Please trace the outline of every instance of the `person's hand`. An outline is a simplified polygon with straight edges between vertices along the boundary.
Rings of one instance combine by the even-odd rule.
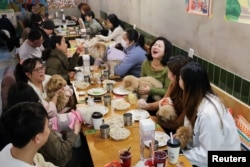
[[[150,87],[147,85],[142,85],[144,86],[140,86],[138,90],[138,93],[142,95],[149,94],[150,90]]]
[[[80,122],[76,122],[78,123],[75,123],[74,128],[74,132],[77,136],[80,132],[81,130],[81,126],[82,127]]]
[[[138,108],[147,110],[148,108],[148,103],[143,99],[139,99],[137,102],[137,106]]]
[[[78,46],[76,50],[76,53],[80,54],[81,53],[85,53],[84,44],[82,44]]]

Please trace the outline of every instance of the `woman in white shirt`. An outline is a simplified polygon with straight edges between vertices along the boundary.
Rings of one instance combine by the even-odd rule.
[[[45,67],[42,63],[42,59],[38,58],[30,58],[25,60],[22,64],[17,64],[15,72],[15,75],[17,82],[21,82],[20,81],[28,83],[35,91],[39,97],[40,100],[44,106],[47,112],[48,112],[49,118],[53,117],[57,115],[57,111],[56,106],[59,90],[52,99],[48,103],[45,99],[47,98],[47,94],[45,89],[45,85],[46,85],[50,77],[51,76],[45,75]]]
[[[238,135],[235,123],[231,115],[227,110],[219,98],[214,93],[211,87],[206,70],[199,63],[191,62],[183,67],[181,70],[179,84],[183,91],[183,109],[186,116],[184,121],[184,125],[190,128],[193,132],[193,137],[192,142],[188,144],[188,149],[183,151],[184,155],[189,159],[192,164],[201,167],[206,167],[208,160],[208,150],[219,150],[223,151],[228,150],[240,150],[240,139]]]
[[[105,41],[109,41],[113,40],[117,43],[120,43],[122,39],[123,34],[125,29],[123,25],[121,23],[117,16],[114,14],[110,14],[107,18],[107,25],[109,29],[109,33],[108,36],[98,35],[95,36],[100,39]]]

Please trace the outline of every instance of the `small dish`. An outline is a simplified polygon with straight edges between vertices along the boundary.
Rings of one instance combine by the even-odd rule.
[[[132,113],[132,117],[134,121],[139,121],[139,120],[148,118],[150,115],[148,112],[148,111],[140,109],[134,109],[129,111],[128,112],[128,113]]]
[[[112,101],[112,107],[113,105],[114,109],[119,110],[125,110],[129,109],[130,105],[131,104],[127,102],[123,99],[117,99]]]
[[[113,93],[119,95],[127,95],[131,92],[127,90],[123,87],[117,87],[113,89]]]
[[[107,93],[107,90],[102,88],[91,88],[93,89],[89,89],[87,92],[88,94],[94,96],[98,96],[103,95]]]
[[[86,82],[76,81],[75,80],[74,85],[77,89],[86,89],[89,85],[90,84]]]
[[[129,134],[130,136],[130,132],[129,130],[125,128],[121,128],[115,127],[116,128],[111,128],[109,134],[112,139],[117,140],[123,140],[127,138],[128,138]]]
[[[159,131],[155,131],[155,140],[159,141],[158,142],[158,147],[162,147],[167,145],[167,141],[170,139],[169,135],[168,135],[164,132]],[[149,147],[150,141],[148,140],[149,141],[145,141],[144,144],[148,147]]]

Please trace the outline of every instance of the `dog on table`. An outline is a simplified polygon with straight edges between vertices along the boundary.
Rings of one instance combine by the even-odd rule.
[[[46,88],[47,98],[46,100],[48,101],[52,101],[51,100],[56,94],[58,92],[58,97],[56,107],[57,107],[57,111],[62,111],[63,109],[67,104],[69,100],[70,96],[74,95],[73,94],[73,90],[67,85],[67,83],[62,76],[58,75],[52,75],[45,88]],[[62,90],[63,91],[58,91],[60,90]]]
[[[138,78],[132,75],[127,75],[129,76],[124,77],[123,81],[123,85],[125,89],[129,91],[133,91],[138,92],[138,89],[143,86],[149,86],[151,88],[163,88],[163,87],[162,83],[153,77],[151,76],[142,77]],[[147,100],[148,96],[149,95],[140,95],[139,93],[140,98]],[[153,95],[153,99],[156,100],[158,100],[162,97],[155,95]]]
[[[96,59],[95,64],[96,65],[100,66],[98,65],[104,64],[109,68],[111,76],[112,75],[114,75],[114,70],[115,66],[121,63],[125,56],[125,53],[120,49],[123,49],[119,47],[119,45],[114,46],[116,47],[111,47],[107,48],[104,43],[96,43],[90,47],[89,50],[89,54],[93,56]]]

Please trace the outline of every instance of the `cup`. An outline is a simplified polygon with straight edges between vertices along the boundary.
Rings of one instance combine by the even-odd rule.
[[[84,82],[89,83],[90,82],[90,78],[89,75],[85,75],[84,78]]]
[[[103,73],[104,80],[105,79],[109,79],[109,71],[108,70],[104,70]]]
[[[111,104],[111,96],[109,95],[104,95],[103,98],[105,107],[106,106],[110,106]]]
[[[165,167],[166,157],[167,159],[167,153],[165,151],[161,150],[158,150],[154,152],[154,159],[155,167]]]
[[[103,123],[103,114],[99,112],[95,112],[92,114],[92,118],[94,129],[99,130],[100,130],[100,127]]]
[[[132,157],[131,152],[129,152],[126,150],[120,150],[119,152],[119,156],[121,164],[122,167],[131,167],[131,161]]]
[[[149,144],[150,154],[151,156],[153,152],[158,150],[158,144],[159,144],[158,140],[154,140],[154,147],[153,145],[154,150],[152,150],[151,141]]]
[[[137,94],[134,92],[132,92],[128,94],[128,100],[130,104],[136,104],[137,102]]]
[[[179,156],[180,146],[180,142],[179,140],[174,138],[172,142],[170,138],[167,142],[168,149],[168,153],[169,161],[171,164],[176,164],[178,162]]]
[[[113,83],[107,83],[106,88],[109,93],[112,93],[113,89]]]
[[[124,124],[126,126],[131,126],[132,124],[132,113],[125,113],[123,114]]]
[[[107,124],[103,124],[100,126],[101,138],[106,139],[109,137],[110,126]]]

